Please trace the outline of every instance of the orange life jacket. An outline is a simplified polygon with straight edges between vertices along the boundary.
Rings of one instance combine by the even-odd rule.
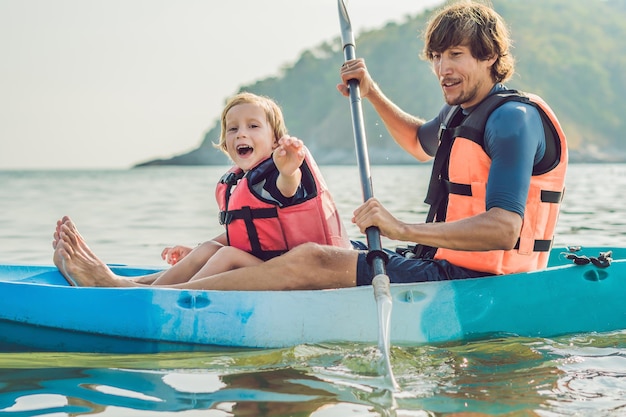
[[[443,133],[440,146],[445,146],[449,149],[447,171],[443,170],[439,190],[429,193],[431,205],[430,221],[454,221],[477,215],[486,211],[486,189],[491,160],[484,150],[484,130],[487,119],[494,109],[508,101],[517,101],[533,105],[540,114],[545,134],[546,146],[545,157],[533,168],[520,236],[515,249],[473,252],[438,248],[434,259],[445,259],[458,266],[493,274],[506,274],[536,270],[546,267],[551,248],[564,188],[565,176],[568,159],[566,137],[555,115],[548,105],[538,96],[507,89],[488,96],[456,128],[448,129],[442,126]],[[454,107],[446,119],[446,123],[454,118],[452,113],[462,111]],[[433,169],[436,170],[438,151]],[[450,143],[446,145],[446,134]]]
[[[306,200],[297,204],[283,207],[271,198],[259,194],[252,186],[262,182],[277,169],[271,157],[244,174],[241,169],[234,167],[221,178],[216,189],[216,197],[220,212],[220,223],[225,225],[229,245],[246,251],[264,260],[277,256],[305,242],[313,242],[347,248],[352,248],[331,195],[315,162],[307,149],[305,159],[301,166],[302,176],[301,186],[306,190]],[[257,186],[258,191],[263,187]]]

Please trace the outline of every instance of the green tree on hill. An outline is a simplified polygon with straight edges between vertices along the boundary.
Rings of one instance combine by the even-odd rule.
[[[626,104],[624,100],[626,85],[626,0],[493,0],[493,5],[509,25],[514,43],[513,53],[517,62],[516,73],[507,86],[541,95],[555,110],[568,136],[573,160],[600,158],[626,160],[620,141],[626,126]],[[338,68],[344,60],[338,32],[336,38],[304,52],[294,64],[283,67],[279,76],[263,79],[239,89],[272,96],[281,104],[291,133],[302,138],[313,151],[319,163],[355,164],[350,113],[348,103],[334,88],[339,81]],[[402,23],[390,23],[382,28],[363,33],[356,38],[357,55],[366,59],[369,70],[388,96],[407,111],[425,118],[434,117],[443,103],[442,94],[428,62],[419,58],[423,45],[421,33],[433,10],[427,10],[419,15],[409,16]],[[396,146],[370,105],[366,104],[363,108],[371,163],[407,163],[413,160]],[[211,145],[219,137],[219,120],[216,114],[214,123],[198,149],[165,161],[153,161],[146,164],[212,164],[228,162]]]

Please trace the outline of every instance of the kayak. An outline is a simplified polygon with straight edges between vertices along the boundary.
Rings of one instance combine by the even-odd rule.
[[[208,291],[145,287],[139,288],[94,288],[69,286],[55,266],[0,264],[0,352],[37,351],[118,353],[139,353],[212,350],[227,347],[254,348],[277,348],[306,344],[345,342],[376,344],[378,337],[378,312],[371,287],[302,291]],[[412,345],[457,342],[508,336],[549,337],[575,333],[604,332],[626,329],[626,248],[594,248],[582,249],[574,255],[566,248],[552,250],[548,267],[541,271],[471,279],[391,285],[392,309],[389,331],[392,345]],[[134,276],[155,272],[158,268],[123,266],[110,266],[116,274]]]

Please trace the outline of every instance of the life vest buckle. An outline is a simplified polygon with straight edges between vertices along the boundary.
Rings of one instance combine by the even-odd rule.
[[[232,213],[225,211],[221,211],[218,216],[220,225],[226,225],[230,224],[233,218],[233,217]]]
[[[220,183],[225,184],[232,186],[236,184],[241,177],[242,175],[241,173],[233,172],[227,172],[227,173],[223,175],[220,179]]]

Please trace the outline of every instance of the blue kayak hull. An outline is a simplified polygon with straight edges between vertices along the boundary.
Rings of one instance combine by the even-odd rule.
[[[378,321],[376,304],[371,287],[315,291],[286,291],[282,292],[177,290],[160,288],[84,288],[70,287],[54,266],[0,265],[0,351],[46,351],[124,353],[209,350],[221,347],[276,348],[308,343],[339,342],[378,343]],[[563,250],[554,249],[548,269],[535,272],[474,279],[391,285],[393,305],[390,330],[392,344],[403,345],[465,341],[507,335],[534,337],[551,337],[564,334],[626,330],[626,249],[612,249],[614,260],[608,268],[600,268],[592,264],[576,265],[559,255]],[[131,276],[154,272],[154,268],[114,267],[115,273]],[[607,248],[591,248],[584,252],[593,257]]]

